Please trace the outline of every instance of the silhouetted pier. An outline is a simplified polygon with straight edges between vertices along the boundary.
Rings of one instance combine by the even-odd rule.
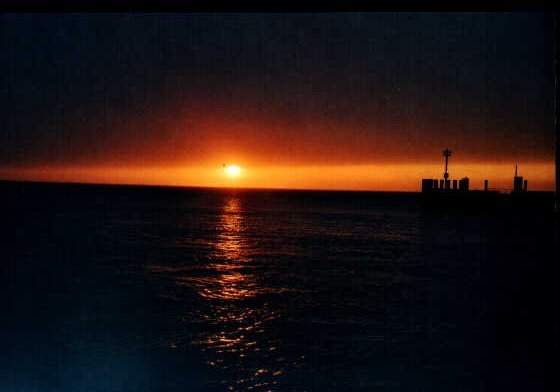
[[[528,192],[528,180],[518,175],[518,168],[516,164],[512,190],[498,190],[489,188],[489,183],[487,179],[484,180],[484,190],[470,190],[470,180],[467,176],[460,179],[449,179],[449,158],[453,153],[447,148],[442,152],[445,159],[445,166],[443,177],[439,179],[429,178],[423,178],[421,182],[422,200],[422,207],[427,210],[453,210],[476,211],[501,211],[509,213],[539,211],[554,211],[554,194],[550,192]]]

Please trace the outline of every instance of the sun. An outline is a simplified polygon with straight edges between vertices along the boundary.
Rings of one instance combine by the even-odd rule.
[[[235,165],[229,165],[225,166],[225,171],[228,176],[228,177],[233,178],[239,177],[240,173],[241,173],[241,169],[239,166]]]

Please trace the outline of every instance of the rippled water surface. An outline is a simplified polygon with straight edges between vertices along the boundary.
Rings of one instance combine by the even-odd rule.
[[[549,390],[553,382],[550,358],[554,349],[554,269],[555,231],[548,216],[514,217],[501,215],[422,212],[416,194],[380,193],[223,190],[26,184],[3,183],[3,294],[0,362],[0,390],[13,391],[370,390]]]

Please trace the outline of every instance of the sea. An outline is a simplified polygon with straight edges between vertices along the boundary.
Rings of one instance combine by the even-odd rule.
[[[551,391],[558,386],[554,364],[558,347],[557,286],[558,232],[553,213],[525,214],[485,211],[425,211],[418,193],[227,189],[4,182],[0,182],[2,240],[0,254],[0,392],[144,391]]]

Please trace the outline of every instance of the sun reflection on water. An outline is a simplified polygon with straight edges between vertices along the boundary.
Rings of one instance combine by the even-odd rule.
[[[267,330],[267,324],[279,316],[277,311],[273,310],[269,304],[261,298],[267,291],[255,274],[255,268],[251,263],[251,252],[254,247],[246,231],[244,212],[239,198],[231,195],[224,203],[216,229],[216,239],[210,257],[208,276],[203,278],[197,278],[195,283],[198,295],[207,301],[208,310],[202,317],[209,328],[198,337],[193,343],[201,348],[207,358],[207,365],[217,370],[223,386],[230,390],[262,389],[266,390],[277,387],[279,378],[283,373],[283,358],[276,355],[278,345]]]
[[[242,198],[233,194],[225,197],[215,216],[212,212],[204,223],[208,235],[195,238],[188,236],[176,239],[175,245],[193,253],[191,262],[168,265],[160,264],[147,267],[153,272],[167,277],[172,283],[170,296],[186,304],[180,319],[185,325],[185,336],[179,332],[166,342],[168,348],[192,347],[202,352],[209,370],[210,383],[216,390],[276,390],[292,382],[294,375],[299,373],[306,360],[304,355],[294,356],[287,341],[278,334],[279,322],[285,315],[286,310],[281,306],[283,295],[291,291],[286,287],[279,287],[274,277],[273,259],[264,258],[265,249],[260,242],[259,232],[266,229],[261,221],[252,221],[242,206]]]
[[[215,256],[222,261],[231,262],[242,262],[249,261],[246,254],[247,246],[247,242],[244,236],[245,226],[240,200],[236,197],[231,197],[226,202],[223,208],[217,228],[218,232],[217,237],[217,241],[215,244]]]

